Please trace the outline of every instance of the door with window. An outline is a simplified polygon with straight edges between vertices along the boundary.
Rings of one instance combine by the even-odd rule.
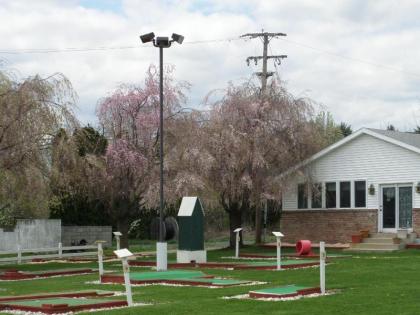
[[[396,185],[381,185],[380,217],[379,215],[379,230],[385,232],[394,232],[398,229],[412,229],[412,219],[413,189],[412,185],[394,184]]]

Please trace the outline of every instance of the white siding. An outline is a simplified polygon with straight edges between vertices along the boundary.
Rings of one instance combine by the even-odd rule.
[[[367,195],[367,208],[377,209],[379,205],[379,185],[389,183],[409,183],[415,186],[420,180],[420,154],[376,138],[366,134],[362,135],[341,146],[316,160],[311,163],[308,167],[313,182],[366,180],[368,188],[372,183],[375,187],[375,195]],[[297,182],[301,182],[305,179],[296,175],[289,180],[283,195],[283,210],[292,210],[297,208]],[[420,208],[420,194],[413,191],[414,202],[413,207]]]

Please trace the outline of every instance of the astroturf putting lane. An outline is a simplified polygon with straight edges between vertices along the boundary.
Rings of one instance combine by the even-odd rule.
[[[172,270],[170,271],[148,272],[130,272],[130,280],[161,280],[182,279],[187,279],[204,277],[206,276],[203,272],[199,271],[179,270]]]
[[[246,284],[251,281],[246,281],[230,279],[223,279],[215,278],[200,271],[180,270],[173,270],[157,272],[130,272],[130,279],[133,284],[172,284],[198,286],[218,286],[220,287]],[[102,283],[123,283],[123,279],[122,275],[117,275],[104,275],[100,278]]]
[[[305,265],[309,263],[317,263],[320,261],[316,260],[282,260],[281,263],[282,266],[297,265]],[[247,262],[246,265],[259,266],[276,266],[277,264],[276,262],[268,261],[250,261],[252,262]]]
[[[233,269],[250,269],[271,270],[277,268],[277,263],[272,261],[247,261],[246,263],[238,265],[233,267]],[[281,260],[281,267],[284,269],[290,269],[301,268],[319,265],[319,260],[307,260],[309,259],[301,260],[293,259],[291,260]]]
[[[284,286],[272,288],[268,288],[249,292],[249,296],[252,298],[280,298],[293,297],[311,294],[320,293],[320,289],[316,287],[309,287],[293,285],[287,285],[289,286]]]

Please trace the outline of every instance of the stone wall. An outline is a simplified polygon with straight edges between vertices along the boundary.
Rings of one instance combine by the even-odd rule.
[[[15,227],[12,231],[5,231],[0,228],[0,250],[16,250],[19,243],[22,249],[32,249],[53,247],[57,247],[59,242],[61,241],[61,220],[35,219],[37,220],[17,220],[17,223]]]
[[[351,240],[351,235],[357,233],[363,229],[368,229],[372,233],[377,233],[377,209],[345,209],[332,210],[297,210],[283,211],[280,225],[280,229],[285,236],[283,241],[294,243],[299,240],[306,239],[310,240],[314,242],[324,241],[328,243],[349,243]],[[420,228],[420,216],[418,224]],[[420,211],[417,213],[420,215]]]
[[[112,246],[112,226],[62,226],[62,240],[63,246],[79,245],[82,240],[86,241],[88,245],[92,244],[97,240],[103,240],[107,242],[104,246]]]

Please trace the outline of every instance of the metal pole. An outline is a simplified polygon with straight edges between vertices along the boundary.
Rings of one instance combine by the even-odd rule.
[[[281,270],[281,241],[279,236],[277,239],[277,270]]]
[[[164,242],[163,229],[163,216],[164,198],[164,194],[163,187],[164,189],[163,170],[163,139],[164,135],[163,130],[163,47],[159,47],[160,63],[160,129],[159,133],[160,137],[160,198],[159,221],[159,242]]]
[[[326,255],[325,246],[325,242],[320,242],[320,289],[322,294],[325,294],[325,265]]]

